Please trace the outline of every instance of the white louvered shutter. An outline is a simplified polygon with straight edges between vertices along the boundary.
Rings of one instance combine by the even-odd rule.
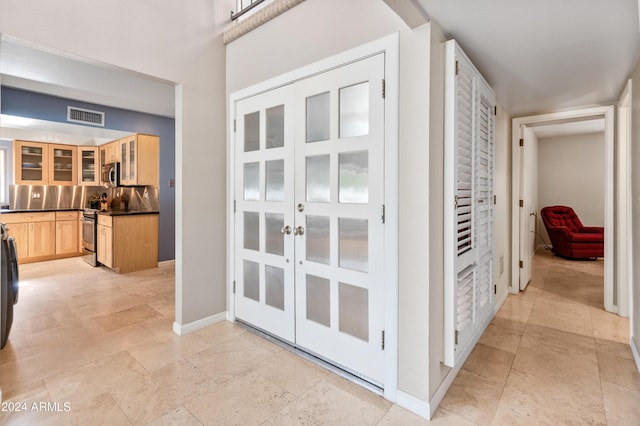
[[[445,338],[444,363],[453,368],[460,353],[478,336],[478,332],[494,304],[493,289],[493,247],[494,233],[493,186],[495,117],[494,112],[495,101],[491,90],[477,70],[455,42],[451,41],[446,44],[445,133]]]

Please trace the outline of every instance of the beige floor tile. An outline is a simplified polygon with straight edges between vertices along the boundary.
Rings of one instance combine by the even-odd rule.
[[[472,351],[463,366],[463,369],[485,379],[498,386],[504,386],[514,359],[514,354],[479,343],[478,343]]]
[[[489,424],[493,419],[501,396],[503,391],[503,387],[495,384],[481,377],[462,369],[447,392],[440,405],[441,408],[456,414],[464,418],[469,421],[480,424]]]
[[[65,401],[69,401],[76,407],[84,407],[92,402],[94,398],[101,394],[118,388],[128,381],[139,380],[148,372],[127,352],[120,353],[104,358],[74,370],[62,373],[44,380],[50,394]]]
[[[386,412],[392,405],[392,404],[381,396],[353,382],[335,374],[329,374],[322,380],[337,387],[344,391],[373,406],[377,407],[381,410]]]
[[[364,401],[336,386],[325,381],[321,381],[300,397],[278,413],[275,417],[271,418],[265,425],[279,426],[304,424],[311,425],[376,425],[383,417],[387,411]]]
[[[439,407],[436,411],[433,416],[430,420],[428,424],[438,426],[474,426],[479,424],[470,421],[449,410]]]
[[[523,332],[518,331],[503,325],[491,323],[483,333],[478,343],[480,343],[515,354],[516,353],[522,337]]]
[[[575,424],[606,425],[602,396],[586,390],[582,386],[569,384],[562,378],[555,376],[536,376],[516,370],[512,370],[497,408],[494,423],[498,425],[544,425]]]
[[[640,374],[634,361],[630,359],[618,356],[609,352],[598,352],[597,355],[601,381],[617,385],[629,389],[633,391],[640,392]],[[640,405],[640,400],[637,401]]]
[[[97,335],[93,335],[83,339],[74,342],[74,345],[87,360],[92,361],[129,349],[134,348],[138,346],[156,343],[154,336],[148,331],[137,325],[127,326]]]
[[[252,374],[247,374],[233,377],[219,387],[187,402],[183,405],[197,420],[206,425],[257,425],[262,424],[284,408],[293,402],[295,398],[284,390],[261,376]]]
[[[74,424],[79,425],[127,425],[131,424],[112,396],[108,393],[104,393],[96,396],[86,403],[84,407],[79,409],[72,405],[70,413],[72,417]]]
[[[303,358],[288,351],[284,350],[270,356],[253,367],[250,371],[260,375],[282,388],[294,396],[298,397],[308,390],[314,385],[327,376],[328,371],[308,361]],[[283,374],[283,366],[286,366],[286,374]]]
[[[603,382],[602,387],[605,410],[608,425],[625,426],[637,426],[640,422],[640,392],[631,390],[611,383]]]
[[[226,341],[247,332],[244,328],[238,326],[227,321],[223,321],[197,331],[193,333],[198,336],[208,344],[213,345]]]
[[[608,352],[627,359],[633,359],[633,355],[629,343],[621,343],[610,340],[595,338],[596,350],[598,352]]]
[[[617,315],[603,310],[602,308],[592,308],[590,310],[591,319],[595,337],[601,339],[605,339],[627,344],[629,343],[630,334],[629,325],[629,319]]]
[[[419,426],[433,424],[433,423],[397,405],[393,405],[386,413],[377,426],[394,426],[398,425],[409,426]],[[459,425],[461,423],[455,423]]]
[[[144,320],[162,315],[158,311],[147,305],[141,305],[133,307],[104,316],[95,317],[94,319],[104,330],[109,331],[128,326]]]
[[[196,354],[207,349],[210,346],[197,336],[192,334],[184,336],[176,336],[175,333],[173,339],[146,345],[139,346],[129,349],[128,352],[142,365],[149,371],[154,371],[180,359]]]
[[[536,300],[529,319],[529,324],[537,325],[591,337],[594,335],[590,316],[589,307],[585,304],[570,302],[554,297],[550,297],[546,294],[541,294]]]
[[[204,372],[216,382],[221,383],[229,379],[242,374],[273,355],[273,353],[254,343],[244,338],[244,334],[208,348],[188,358],[189,361]]]
[[[197,426],[202,425],[187,409],[182,406],[160,417],[149,424],[151,426],[172,426],[176,425],[187,426]]]

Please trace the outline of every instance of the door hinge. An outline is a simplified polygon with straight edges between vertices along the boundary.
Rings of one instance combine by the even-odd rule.
[[[494,116],[497,116],[497,106],[494,106]]]
[[[519,207],[522,207],[520,208],[524,207],[524,202],[521,198],[521,200],[519,200]]]
[[[386,217],[385,206],[383,203],[382,208],[382,214],[381,219],[383,224],[385,223]]]
[[[497,285],[494,285],[493,288],[493,293],[496,294],[497,294]]]
[[[381,333],[381,350],[384,350],[385,348],[385,330],[382,330]]]
[[[524,263],[521,259],[519,262],[519,268],[522,268],[520,269],[524,268]]]
[[[233,294],[237,293],[236,292],[236,282],[234,279],[233,284]]]
[[[457,330],[455,330],[455,344],[457,345],[459,341],[459,331]]]
[[[458,75],[459,73],[459,62],[460,61],[456,60],[455,65],[455,75]]]
[[[385,99],[386,97],[386,80],[384,79],[382,79],[382,98]]]
[[[457,194],[454,198],[454,209],[457,209],[458,205],[458,198]]]
[[[493,197],[493,203],[494,205],[497,204],[497,199],[495,194]]]
[[[233,203],[233,212],[236,213],[237,205],[236,200],[234,200]]]
[[[234,119],[233,122],[233,130],[235,134],[237,128],[236,123],[236,119]]]
[[[519,141],[519,146],[522,147],[524,146],[524,140],[522,137]]]

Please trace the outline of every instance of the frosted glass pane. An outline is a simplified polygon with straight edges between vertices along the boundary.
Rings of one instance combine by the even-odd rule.
[[[251,163],[244,163],[244,200],[253,201],[258,201],[260,198],[259,170],[260,166],[259,162],[255,162]]]
[[[265,303],[279,309],[284,310],[284,269],[275,266],[265,265]]]
[[[255,262],[243,260],[243,267],[244,297],[250,298],[254,300],[259,301],[259,264]]]
[[[329,91],[324,93],[312,96],[306,98],[306,142],[324,141],[330,139],[330,95]]]
[[[368,291],[367,289],[340,282],[339,285],[339,330],[343,332],[365,341],[369,341],[369,328]]]
[[[310,202],[330,202],[330,155],[325,155],[311,156],[306,158],[306,200]]]
[[[306,216],[306,256],[307,260],[325,264],[330,264],[330,218],[326,216]]]
[[[253,112],[255,113],[248,114],[244,116],[244,151],[247,152],[252,151],[259,150],[260,146],[260,141],[259,137],[260,129],[260,112]]]
[[[259,212],[244,212],[244,249],[259,250]]]
[[[265,216],[265,252],[283,256],[284,254],[284,236],[281,232],[281,230],[284,226],[284,214],[274,213],[266,213]]]
[[[284,159],[266,161],[266,192],[265,197],[266,201],[284,201]]]
[[[306,274],[306,303],[307,319],[329,327],[330,327],[330,282],[328,279]]]
[[[266,149],[281,147],[284,147],[284,104],[279,106],[273,107],[266,110]]]
[[[368,219],[363,219],[339,218],[339,266],[343,268],[364,272],[368,272]]]
[[[340,111],[340,138],[368,135],[369,131],[369,81],[340,89],[339,95]]]
[[[364,204],[368,203],[368,151],[359,151],[339,154],[339,203],[357,203]]]

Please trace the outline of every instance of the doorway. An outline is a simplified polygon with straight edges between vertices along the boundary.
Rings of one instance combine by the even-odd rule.
[[[512,181],[513,185],[512,228],[512,249],[514,254],[512,266],[512,275],[513,279],[511,293],[517,293],[525,287],[530,277],[530,268],[528,274],[527,264],[531,265],[533,250],[529,251],[524,240],[530,233],[530,221],[526,221],[534,210],[530,208],[522,208],[529,203],[524,198],[531,187],[533,176],[531,160],[527,155],[527,151],[521,144],[521,139],[526,146],[526,136],[532,127],[543,125],[549,125],[580,121],[603,119],[605,140],[604,159],[605,164],[604,169],[604,222],[605,230],[611,230],[605,234],[604,309],[610,312],[618,312],[615,298],[614,267],[615,263],[614,256],[614,167],[614,111],[613,106],[569,111],[517,118],[513,120],[512,135],[512,156],[513,162]]]
[[[243,322],[371,383],[384,391],[385,397],[392,398],[397,381],[397,345],[395,341],[397,314],[392,302],[397,299],[397,281],[386,279],[397,267],[397,246],[385,214],[397,211],[397,202],[389,189],[397,185],[397,141],[387,133],[396,126],[388,120],[395,107],[390,108],[383,91],[385,83],[395,72],[388,67],[393,52],[369,46],[354,50],[350,60],[347,55],[322,61],[314,73],[306,69],[277,79],[279,84],[264,83],[231,96],[231,103],[234,131],[230,139],[230,193],[232,200],[229,271],[232,285],[229,297],[229,319]]]

